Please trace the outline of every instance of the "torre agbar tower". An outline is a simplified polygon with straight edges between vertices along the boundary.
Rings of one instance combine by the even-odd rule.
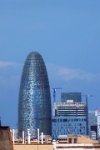
[[[47,72],[45,64],[41,55],[37,52],[31,52],[27,57],[27,58],[24,65],[21,81],[19,95],[18,114],[18,131],[20,138],[22,135],[22,131],[24,131],[26,136],[27,136],[27,129],[31,129],[30,130],[31,135],[35,133],[39,127],[40,132],[42,132],[46,135],[51,135],[51,103],[50,90]]]

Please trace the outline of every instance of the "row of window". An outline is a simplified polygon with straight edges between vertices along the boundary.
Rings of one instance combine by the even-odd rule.
[[[52,119],[52,122],[72,122],[76,121],[74,122],[78,121],[76,122],[82,121],[82,122],[86,121],[86,118],[81,118],[83,119],[77,118],[73,119],[69,119],[65,118],[67,119]]]

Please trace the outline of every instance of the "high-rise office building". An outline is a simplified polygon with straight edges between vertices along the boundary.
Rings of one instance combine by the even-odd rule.
[[[89,128],[88,126],[89,130],[89,136],[92,138],[100,140],[100,110],[98,109],[94,110],[96,111],[89,111],[88,118],[88,122],[89,122],[88,124]]]
[[[70,134],[83,135],[87,135],[87,106],[85,102],[76,102],[73,100],[67,100],[66,102],[56,103],[55,102],[53,110],[52,125],[52,135],[53,139],[57,139],[59,135],[66,135]]]
[[[94,139],[97,139],[97,119],[96,112],[94,111],[89,111],[88,114],[88,124],[89,136]]]
[[[36,131],[39,127],[40,132],[42,132],[46,135],[51,135],[51,101],[49,84],[47,72],[45,64],[41,55],[37,52],[31,52],[28,56],[25,62],[22,75],[19,94],[18,114],[18,126],[19,136],[21,136],[23,130],[24,132],[25,130],[25,134],[27,134],[27,129],[30,129],[30,133],[34,135]]]

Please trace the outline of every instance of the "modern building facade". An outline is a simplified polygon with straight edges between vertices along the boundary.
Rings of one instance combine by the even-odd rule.
[[[97,138],[100,142],[100,111],[98,109],[97,112]]]
[[[97,139],[97,119],[95,111],[89,111],[88,114],[88,122],[89,136],[93,139]]]
[[[67,100],[69,101],[59,103],[55,103],[54,106],[52,122],[52,135],[53,139],[57,139],[59,135],[67,135],[71,134],[78,135],[87,135],[87,108],[86,103],[82,102],[76,102],[72,100]]]
[[[41,133],[42,132],[47,135],[51,135],[51,101],[49,84],[47,72],[45,64],[43,59],[41,55],[37,52],[31,52],[27,57],[27,58],[24,65],[21,81],[19,95],[18,114],[18,126],[19,136],[21,136],[23,130],[27,136],[27,129],[30,129],[30,133],[34,136],[36,134],[38,127]]]
[[[100,110],[96,109],[95,111],[89,111],[88,118],[88,122],[89,122],[88,126],[89,125],[88,129],[89,127],[89,136],[94,139],[100,140]]]

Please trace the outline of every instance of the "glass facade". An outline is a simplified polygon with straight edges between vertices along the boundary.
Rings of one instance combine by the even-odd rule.
[[[49,84],[47,72],[45,64],[42,57],[39,53],[35,52],[31,52],[28,56],[25,62],[22,75],[20,87],[19,97],[18,114],[18,124],[19,136],[21,136],[23,130],[24,132],[25,130],[25,134],[27,134],[27,129],[30,129],[30,133],[34,135],[39,127],[40,132],[42,132],[47,135],[51,135],[51,101]]]
[[[81,135],[87,135],[87,114],[86,103],[82,102],[66,101],[67,102],[54,103],[52,122],[52,135],[53,139],[57,139],[59,135],[66,135],[70,134]]]
[[[82,117],[78,116],[77,117],[75,116],[56,116],[52,118],[52,137],[53,139],[57,139],[59,136],[60,135],[70,135],[68,134],[77,135],[86,135],[86,116],[80,116]]]

